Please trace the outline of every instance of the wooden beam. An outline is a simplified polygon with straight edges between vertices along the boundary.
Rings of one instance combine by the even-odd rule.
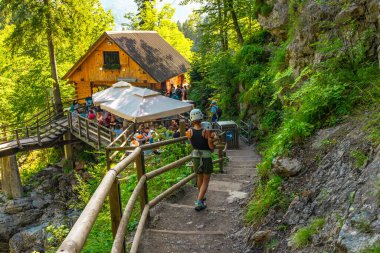
[[[21,180],[17,164],[17,160],[15,155],[5,157],[1,158],[1,161],[0,166],[1,164],[2,183],[3,191],[13,198],[17,198],[22,196],[23,192]]]

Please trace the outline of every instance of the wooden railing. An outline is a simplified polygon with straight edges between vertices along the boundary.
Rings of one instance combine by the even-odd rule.
[[[240,136],[246,143],[250,145],[251,144],[253,139],[252,138],[252,130],[253,128],[251,123],[243,122],[245,121],[241,120],[239,126],[239,130]]]
[[[66,129],[65,123],[58,120],[64,118],[64,114],[56,112],[53,106],[49,106],[49,107],[39,113],[35,115],[30,119],[19,123],[0,126],[0,128],[2,131],[2,135],[0,138],[0,143],[5,143],[15,141],[20,149],[22,147],[21,139],[31,139],[31,141],[36,141],[39,145],[43,145],[41,141],[44,137],[48,137],[56,132],[57,128]]]
[[[111,129],[101,125],[95,120],[91,120],[85,117],[69,112],[67,116],[68,124],[70,131],[74,136],[88,144],[96,149],[101,149],[102,147],[106,147],[111,143],[116,143],[122,142],[122,138],[126,135],[122,134],[116,138],[116,133]]]
[[[60,122],[57,120],[64,118],[64,112],[58,113],[52,101],[49,102],[46,108],[26,120],[19,122],[3,125],[0,126],[0,144],[15,141],[20,148],[22,148],[21,139],[31,138],[33,140],[37,141],[40,146],[41,144],[41,140],[48,135],[53,134],[56,128],[64,128],[68,127],[62,122]],[[63,99],[64,106],[69,106],[73,99]]]
[[[108,172],[106,174],[84,209],[81,214],[57,252],[65,252],[69,253],[80,252],[103,205],[108,194],[109,196],[112,225],[114,240],[111,252],[125,252],[124,242],[130,216],[138,198],[140,198],[140,206],[141,214],[140,219],[133,241],[130,252],[137,252],[145,224],[149,216],[149,210],[175,191],[197,176],[194,172],[157,196],[149,202],[148,193],[147,181],[182,165],[191,160],[191,156],[189,155],[153,171],[146,173],[145,169],[144,154],[143,150],[149,150],[176,143],[182,143],[188,139],[184,136],[183,121],[181,131],[182,137],[178,138],[140,146],[135,148],[123,146],[115,147],[109,145],[106,150]],[[132,163],[136,163],[136,170],[138,182],[123,211],[121,205],[118,180],[118,175]],[[131,152],[128,156],[111,168],[111,157],[116,157],[111,152],[123,151],[130,150]],[[219,157],[212,163],[218,163],[222,172],[226,149],[226,145],[217,145]]]

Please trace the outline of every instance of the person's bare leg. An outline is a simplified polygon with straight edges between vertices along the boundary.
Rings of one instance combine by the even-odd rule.
[[[198,191],[199,193],[203,180],[203,173],[199,173],[201,174],[197,174],[197,185]]]
[[[203,200],[207,190],[210,179],[210,174],[203,174],[203,178],[202,183],[199,190],[198,200]]]

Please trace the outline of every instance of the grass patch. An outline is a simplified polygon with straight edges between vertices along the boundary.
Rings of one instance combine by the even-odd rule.
[[[365,154],[358,150],[352,150],[350,154],[351,157],[355,160],[354,165],[355,168],[358,169],[362,167],[366,162],[368,158],[367,158],[366,154]]]
[[[47,149],[43,149],[32,151],[27,153],[19,154],[18,158],[20,173],[21,180],[23,185],[31,184],[32,185],[39,182],[34,182],[30,180],[35,174],[52,164],[58,163],[61,158],[63,152],[59,149],[55,148],[49,148]]]
[[[279,176],[273,176],[268,182],[264,184],[262,183],[258,186],[254,194],[253,198],[248,205],[246,214],[245,215],[245,222],[252,224],[256,224],[262,220],[272,207],[277,206],[278,204],[283,202],[285,198],[283,194],[280,192],[279,187],[281,186],[282,180]]]
[[[295,247],[297,248],[301,248],[311,243],[312,236],[318,233],[323,227],[325,223],[325,219],[323,218],[317,218],[312,221],[309,226],[304,227],[299,229],[292,237],[292,241]]]
[[[377,245],[374,245],[370,247],[369,247],[366,249],[360,252],[361,253],[380,253],[380,246],[379,244],[375,244]]]

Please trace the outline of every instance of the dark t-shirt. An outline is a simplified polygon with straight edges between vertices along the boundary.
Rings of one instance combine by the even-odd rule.
[[[203,150],[210,150],[208,143],[208,142],[207,138],[204,138],[202,134],[202,133],[204,129],[201,129],[197,130],[193,128],[191,128],[193,133],[190,139],[192,145],[194,149]]]

